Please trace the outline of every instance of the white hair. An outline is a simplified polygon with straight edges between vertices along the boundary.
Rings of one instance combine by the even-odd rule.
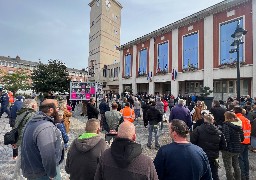
[[[183,103],[185,103],[183,99],[179,99],[178,102],[178,104],[183,105],[185,104]]]
[[[24,109],[25,108],[33,109],[33,106],[38,103],[36,101],[35,99],[25,99],[23,105]]]

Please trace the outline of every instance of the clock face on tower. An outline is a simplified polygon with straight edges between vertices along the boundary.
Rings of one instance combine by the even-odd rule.
[[[100,4],[100,0],[96,0],[96,4],[99,8]]]
[[[106,0],[106,7],[108,10],[111,6],[111,4],[109,0]]]

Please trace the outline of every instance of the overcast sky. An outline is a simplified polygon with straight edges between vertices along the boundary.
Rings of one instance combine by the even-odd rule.
[[[32,61],[38,61],[38,59],[45,63],[50,59],[58,59],[63,61],[68,67],[80,69],[87,67],[88,54],[89,20],[90,9],[88,3],[92,0],[0,0],[0,56],[7,56],[16,57],[18,54],[22,59]],[[119,0],[123,7],[122,11],[121,44],[123,44],[153,31],[183,18],[215,4],[221,2],[221,0]]]

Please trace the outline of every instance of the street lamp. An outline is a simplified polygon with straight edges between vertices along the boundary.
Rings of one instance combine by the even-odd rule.
[[[248,32],[241,27],[240,26],[240,21],[239,19],[235,32],[230,36],[235,39],[234,40],[231,45],[232,46],[236,48],[234,49],[232,49],[228,52],[231,53],[235,53],[236,51],[237,55],[237,99],[239,102],[240,105],[240,69],[239,52],[239,45],[245,43],[242,40],[244,35]]]

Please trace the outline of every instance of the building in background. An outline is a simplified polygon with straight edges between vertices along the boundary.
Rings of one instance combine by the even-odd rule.
[[[89,44],[88,71],[90,76],[88,81],[95,82],[99,82],[103,84],[103,87],[107,87],[107,82],[105,72],[106,67],[111,64],[115,67],[114,63],[119,62],[120,56],[120,51],[116,48],[120,46],[120,39],[121,17],[121,13],[122,5],[118,1],[114,0],[93,0],[89,3],[90,9],[91,7],[90,14],[90,25]]]
[[[12,73],[19,69],[21,69],[26,70],[29,76],[39,63],[40,62],[35,62],[31,61],[23,60],[18,56],[16,56],[16,58],[7,57],[3,56],[0,56],[0,69],[8,73]],[[77,81],[84,82],[88,81],[88,72],[84,69],[80,70],[72,68],[67,68],[69,75],[69,76],[71,79],[71,81]]]
[[[161,93],[161,94],[172,93],[175,97],[179,94],[187,95],[194,94],[199,95],[201,87],[206,86],[214,90],[212,95],[216,99],[226,99],[230,96],[236,96],[236,82],[237,78],[236,67],[236,53],[230,54],[232,40],[231,36],[234,32],[239,21],[241,26],[248,31],[243,40],[245,44],[241,45],[239,58],[241,66],[240,70],[241,74],[241,95],[248,95],[256,97],[256,51],[254,50],[256,46],[256,27],[256,9],[256,0],[226,0],[168,25],[143,36],[120,46],[121,51],[120,60],[119,93],[126,91],[128,89],[132,90],[134,94],[142,92],[149,92],[150,94]]]

